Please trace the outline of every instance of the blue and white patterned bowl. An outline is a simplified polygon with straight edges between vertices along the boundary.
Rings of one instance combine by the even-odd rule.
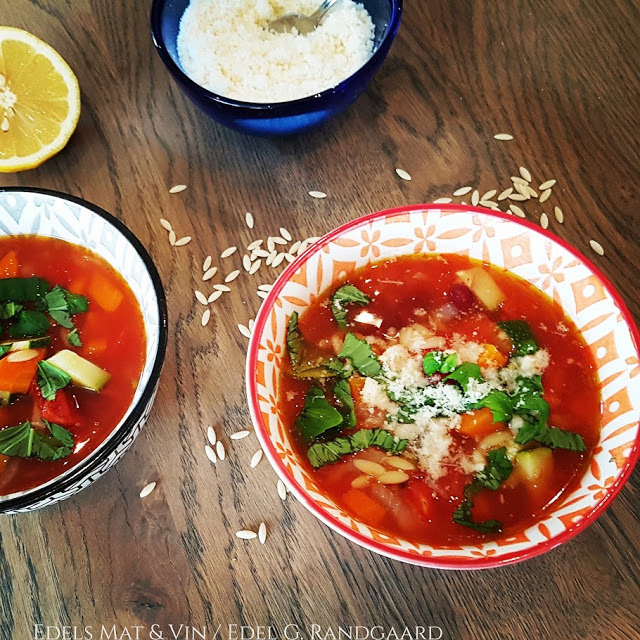
[[[56,238],[90,249],[111,264],[124,278],[134,293],[142,312],[146,334],[146,361],[133,400],[124,417],[100,446],[86,458],[57,477],[33,489],[0,497],[0,513],[12,513],[29,511],[47,506],[76,494],[100,477],[120,459],[131,445],[145,423],[154,400],[166,349],[167,337],[167,315],[165,295],[158,273],[149,255],[140,242],[124,224],[98,207],[78,198],[52,191],[18,187],[14,188],[0,188],[0,235],[34,234]]]

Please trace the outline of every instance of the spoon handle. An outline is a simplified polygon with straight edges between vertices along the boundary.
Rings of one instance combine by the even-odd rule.
[[[324,16],[339,0],[324,0],[318,8],[310,17],[314,22],[319,23]]]

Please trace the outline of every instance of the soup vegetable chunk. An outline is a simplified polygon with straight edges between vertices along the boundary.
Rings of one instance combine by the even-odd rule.
[[[33,236],[0,238],[0,429],[0,495],[7,495],[35,487],[57,476],[91,453],[112,431],[129,407],[143,367],[146,340],[142,316],[135,297],[123,279],[102,259],[88,250],[56,239]]]
[[[458,255],[446,254],[407,257],[367,266],[314,301],[302,315],[291,314],[287,336],[289,360],[281,375],[280,412],[301,457],[321,491],[365,524],[416,542],[438,545],[458,545],[518,532],[542,517],[546,510],[569,493],[582,475],[599,434],[600,398],[593,357],[576,329],[558,305],[529,283],[499,268]]]

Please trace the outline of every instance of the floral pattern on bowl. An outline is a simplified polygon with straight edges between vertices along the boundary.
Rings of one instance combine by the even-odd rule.
[[[542,553],[569,539],[597,517],[612,500],[628,478],[639,455],[640,373],[638,346],[640,339],[628,309],[608,281],[592,264],[562,240],[531,224],[508,216],[461,205],[418,205],[375,213],[342,226],[316,243],[280,276],[258,314],[247,358],[247,390],[252,416],[260,441],[272,465],[299,500],[324,522],[349,539],[386,556],[411,563],[442,568],[481,568],[516,562]],[[301,311],[334,282],[370,262],[421,252],[459,253],[504,267],[538,287],[559,303],[580,330],[594,355],[601,383],[602,405],[602,433],[588,470],[578,486],[553,512],[519,534],[476,545],[436,548],[390,536],[356,521],[316,489],[314,481],[298,462],[287,433],[278,418],[278,387],[288,319],[293,311]]]

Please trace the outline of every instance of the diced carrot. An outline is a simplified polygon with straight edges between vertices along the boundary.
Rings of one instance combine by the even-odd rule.
[[[69,283],[65,288],[72,293],[77,294],[85,294],[86,290],[86,277],[77,277]]]
[[[489,408],[485,407],[484,408],[471,411],[461,415],[461,423],[458,431],[464,435],[480,438],[492,433],[499,431],[505,428],[505,424],[501,422],[494,422],[492,412]]]
[[[91,309],[86,313],[78,317],[78,325],[80,337],[83,343],[82,352],[90,357],[94,355],[102,353],[107,350],[108,344],[103,330],[104,322],[101,312]]]
[[[28,360],[16,362],[12,362],[6,356],[0,360],[0,390],[12,393],[19,393],[23,394],[27,393],[36,374],[39,357],[34,357]]]
[[[362,390],[366,381],[366,377],[352,376],[349,379],[350,391],[355,402],[361,401]]]
[[[19,267],[17,255],[15,251],[11,250],[0,259],[0,278],[12,278],[18,276],[18,267]]]
[[[484,368],[500,368],[506,365],[507,361],[507,356],[500,352],[496,346],[492,344],[487,343],[483,345],[483,350],[478,359],[478,365]]]
[[[363,491],[356,489],[351,489],[343,495],[343,501],[345,505],[356,517],[360,519],[366,524],[373,526],[377,526],[383,520],[387,509],[370,497]]]
[[[92,279],[89,288],[89,298],[93,300],[102,308],[106,311],[111,312],[116,310],[122,301],[123,295],[122,291],[117,288],[106,278],[100,274],[96,274]]]

